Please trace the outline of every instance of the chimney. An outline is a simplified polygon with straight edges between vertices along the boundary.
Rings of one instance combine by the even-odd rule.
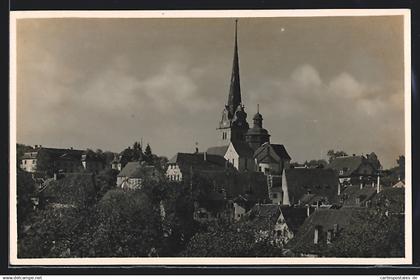
[[[338,189],[337,194],[339,197],[341,194],[341,185],[339,181],[338,185]]]
[[[326,239],[327,243],[327,244],[331,244],[332,242],[332,230],[328,230],[327,233],[327,241]]]
[[[57,180],[57,173],[54,173],[54,180]]]
[[[283,199],[282,204],[290,206],[290,202],[289,198],[287,182],[285,171],[285,169],[283,169],[282,178],[282,183]]]
[[[205,152],[203,153],[204,161],[207,161],[207,152]]]
[[[378,194],[380,191],[380,177],[378,174],[377,179],[377,190],[376,190]]]
[[[338,233],[338,224],[334,224],[333,227],[333,234],[335,237]]]
[[[319,226],[315,226],[314,235],[314,244],[318,244],[319,240],[319,228],[320,228]]]

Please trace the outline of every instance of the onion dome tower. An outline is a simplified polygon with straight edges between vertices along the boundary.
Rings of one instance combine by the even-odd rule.
[[[259,111],[259,105],[257,105],[257,113],[254,115],[253,120],[253,128],[249,129],[245,136],[246,140],[254,151],[258,148],[263,144],[270,141],[270,136],[267,130],[263,128],[263,118]]]

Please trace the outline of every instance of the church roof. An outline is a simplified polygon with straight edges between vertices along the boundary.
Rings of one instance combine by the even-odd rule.
[[[240,87],[239,64],[238,50],[237,37],[237,22],[236,20],[235,27],[235,33],[234,52],[233,63],[232,67],[231,80],[229,93],[228,100],[228,104],[230,115],[231,119],[232,118],[237,108],[241,103],[241,91]]]
[[[253,151],[251,148],[247,143],[243,142],[231,142],[235,150],[241,158],[242,157],[252,157],[253,155]]]
[[[224,157],[225,154],[228,148],[228,145],[224,145],[226,146],[219,146],[211,147],[207,149],[207,153],[213,155],[218,155]]]
[[[272,149],[277,156],[283,159],[291,160],[289,159],[291,159],[284,146],[280,144],[271,144],[267,142],[268,143],[265,143],[256,150],[254,154],[254,157],[259,161],[263,159],[270,153],[270,149]]]
[[[268,135],[268,131],[266,129],[254,126],[255,127],[250,128],[247,132],[246,134],[249,135]]]

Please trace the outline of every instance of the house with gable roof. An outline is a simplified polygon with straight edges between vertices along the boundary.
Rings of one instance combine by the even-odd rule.
[[[368,159],[362,155],[355,155],[351,156],[344,156],[333,159],[331,163],[326,167],[334,170],[338,172],[339,176],[340,183],[345,184],[357,184],[361,183],[366,184],[374,184],[377,179],[379,170],[377,168],[378,164],[373,164],[371,160]]]
[[[296,235],[299,228],[304,222],[307,217],[307,208],[299,207],[282,206],[277,204],[256,204],[244,217],[243,222],[250,226],[255,233],[256,240],[263,239],[269,239],[275,246],[283,247]]]
[[[148,165],[144,162],[141,163],[137,161],[135,162],[128,162],[117,176],[117,181],[116,183],[118,187],[125,189],[140,189],[145,181],[149,180],[155,182],[157,182],[162,179],[162,175],[158,169],[154,166]]]

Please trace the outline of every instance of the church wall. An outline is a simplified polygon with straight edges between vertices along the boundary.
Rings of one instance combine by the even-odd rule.
[[[229,162],[238,170],[239,170],[239,156],[233,147],[233,146],[234,145],[230,144],[225,154],[224,158]]]

